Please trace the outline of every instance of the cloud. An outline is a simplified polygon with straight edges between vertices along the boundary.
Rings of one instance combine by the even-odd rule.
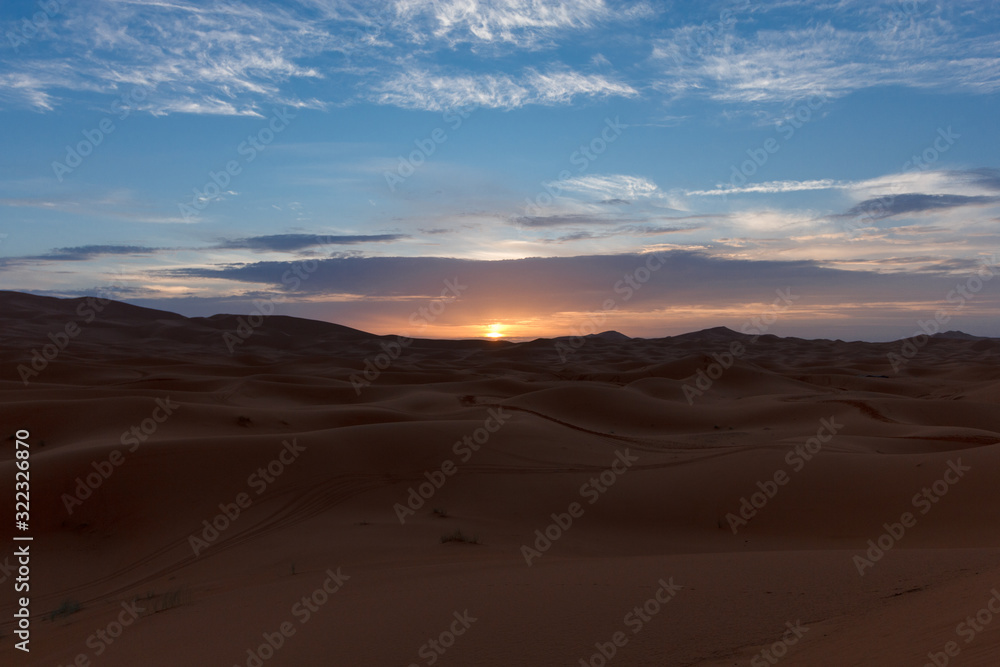
[[[580,96],[637,95],[633,87],[607,76],[575,72],[557,64],[519,73],[432,75],[440,66],[440,55],[466,43],[530,49],[615,22],[631,21],[649,11],[645,4],[618,5],[599,0],[398,0],[381,4],[381,10],[363,2],[296,0],[280,6],[258,0],[157,1],[135,0],[96,0],[84,4],[68,3],[49,20],[49,29],[33,37],[15,56],[0,56],[0,102],[47,112],[89,93],[108,102],[113,96],[132,109],[158,114],[182,113],[263,116],[269,104],[320,109],[365,100],[413,108],[441,108],[472,103],[509,109],[526,104],[566,104]],[[439,103],[420,103],[424,96],[434,98],[432,86],[443,88]],[[411,91],[404,83],[414,73],[420,77]],[[493,64],[488,56],[476,60]]]
[[[155,113],[178,112],[235,115],[260,115],[259,106],[265,102],[317,107],[318,101],[299,99],[283,85],[291,79],[320,78],[320,71],[297,61],[334,47],[335,38],[301,15],[271,4],[267,6],[218,0],[198,4],[178,0],[168,2],[97,0],[85,4],[69,3],[50,20],[50,30],[23,47],[21,57],[1,63],[9,70],[5,83],[15,85],[4,94],[9,101],[18,97],[24,104],[40,110],[50,110],[63,102],[67,91],[101,93],[128,98],[128,107]]]
[[[327,235],[305,234],[279,234],[226,240],[221,243],[216,247],[230,249],[247,249],[286,252],[291,252],[312,247],[334,245],[353,245],[365,243],[379,243],[392,242],[410,237],[400,234],[361,235]]]
[[[561,192],[566,191],[583,194],[603,202],[612,201],[632,201],[643,198],[658,197],[662,195],[660,188],[650,180],[640,176],[617,174],[610,175],[591,175],[575,177],[549,183],[548,186]]]
[[[402,234],[356,235],[280,234],[225,240],[212,248],[219,249],[245,249],[280,252],[290,252],[315,247],[349,245],[368,243],[385,243],[410,238]],[[32,261],[67,261],[72,262],[85,261],[111,255],[149,255],[179,248],[157,248],[145,246],[117,245],[88,245],[74,247],[56,248],[47,253],[39,255],[7,258],[6,263],[10,265],[17,265]]]
[[[264,115],[270,105],[320,109],[365,101],[435,111],[472,104],[502,109],[571,103],[578,100],[655,95],[707,97],[725,103],[753,105],[794,102],[815,95],[838,97],[866,88],[894,85],[926,90],[989,94],[1000,92],[1000,38],[981,29],[997,16],[995,8],[977,6],[975,13],[921,2],[909,16],[906,2],[801,3],[793,6],[811,14],[809,28],[785,18],[779,6],[733,5],[732,18],[663,28],[677,17],[652,3],[605,0],[398,0],[379,3],[339,0],[293,0],[281,5],[260,0],[96,0],[86,3],[64,3],[49,25],[16,52],[0,53],[0,103],[46,112],[81,100],[107,108],[113,98],[142,94],[127,106],[154,114]],[[562,56],[579,53],[580,72],[537,54],[544,48]],[[672,126],[690,117],[667,115],[644,124]],[[612,72],[608,52],[627,75]],[[770,12],[767,30],[756,14]],[[537,66],[525,70],[525,51]],[[464,70],[457,69],[455,54],[460,52]]]
[[[975,186],[982,188],[987,191],[1000,192],[1000,169],[988,168],[980,168],[978,169],[968,170],[961,172],[950,172],[952,173],[964,177],[966,181]]]
[[[613,228],[598,232],[590,231],[578,231],[552,238],[542,239],[542,243],[551,244],[555,243],[560,244],[581,241],[611,238],[619,238],[623,236],[652,236],[692,232],[699,230],[702,227],[667,227],[647,224],[643,225],[633,224]]]
[[[629,123],[629,127],[645,127],[668,128],[677,127],[693,117],[691,116],[664,115],[653,119],[647,122],[639,123]]]
[[[842,188],[859,203],[833,218],[859,218],[863,220],[874,221],[909,214],[918,214],[1000,204],[1000,171],[988,168],[969,170],[938,170],[915,171],[891,175],[845,184]],[[963,223],[970,222],[952,213],[949,220],[949,226],[953,231]]]
[[[995,35],[981,35],[977,22],[964,15],[950,16],[921,10],[906,17],[906,21],[892,18],[910,5],[897,3],[879,3],[864,17],[841,5],[803,7],[814,15],[815,25],[807,28],[743,30],[730,26],[710,31],[685,26],[654,42],[652,61],[662,68],[657,87],[673,96],[705,95],[721,102],[755,104],[796,102],[816,95],[835,98],[866,88],[896,85],[925,90],[957,91],[976,94],[990,94],[1000,91],[1000,44]],[[737,10],[734,23],[751,24]]]
[[[847,189],[852,196],[858,199],[868,199],[880,195],[922,194],[935,195],[991,196],[1000,193],[1000,170],[985,168],[969,170],[918,170],[888,175],[848,184]]]
[[[543,228],[576,225],[590,225],[607,224],[614,221],[607,218],[583,214],[564,214],[560,215],[536,216],[521,216],[512,219],[512,223],[519,227],[530,228]]]
[[[719,185],[713,189],[684,191],[686,196],[723,196],[747,194],[776,194],[807,191],[834,190],[843,191],[856,199],[869,199],[879,195],[899,195],[903,194],[936,195],[987,196],[1000,192],[1000,170],[984,168],[972,170],[918,170],[894,174],[858,181],[840,181],[832,179],[822,179],[803,181],[784,180],[742,185]]]
[[[558,0],[400,0],[396,4],[396,11],[400,19],[411,26],[410,37],[417,43],[430,41],[429,35],[452,46],[461,43],[507,43],[525,47],[530,47],[558,32],[588,28],[611,17],[613,8],[602,0],[574,0],[570,2]]]
[[[629,85],[602,75],[592,74],[585,74],[567,69],[554,67],[545,71],[529,70],[527,78],[530,86],[535,90],[542,104],[566,104],[579,95],[589,97],[635,97],[639,92]]]
[[[718,185],[715,189],[707,190],[693,190],[683,192],[688,196],[724,196],[742,194],[769,194],[808,191],[850,188],[852,184],[835,181],[831,179],[821,179],[806,181],[773,181],[757,184],[738,186],[733,185],[727,186]]]
[[[844,213],[841,217],[850,217],[863,216],[875,220],[913,213],[920,213],[969,206],[979,206],[1000,203],[1000,197],[949,195],[903,194],[889,197],[867,200],[857,205]]]
[[[0,73],[0,100],[11,105],[23,104],[29,107],[42,111],[50,111],[54,109],[55,100],[46,90],[53,82],[49,79],[30,72],[22,71],[23,72]]]
[[[93,245],[59,248],[53,250],[46,254],[16,259],[25,260],[58,261],[82,261],[108,255],[136,255],[153,254],[164,249],[156,248],[142,246]]]
[[[520,299],[560,306],[562,299],[568,299],[576,305],[586,302],[588,294],[612,291],[614,284],[624,275],[646,261],[642,255],[622,254],[491,261],[432,257],[392,257],[338,258],[317,260],[318,268],[300,287],[301,294],[322,295],[336,294],[370,297],[434,297],[440,295],[442,280],[456,279],[463,284],[475,284],[478,302],[486,303],[495,298],[512,303]],[[670,294],[677,286],[669,276],[689,268],[709,284],[701,284],[696,280],[689,280],[691,292],[710,294],[716,288],[724,287],[729,299],[736,300],[773,280],[783,288],[794,274],[818,278],[829,274],[812,262],[740,262],[714,259],[698,253],[674,251],[665,254],[669,260],[664,272],[658,274],[655,291],[659,297]],[[270,261],[239,265],[161,270],[155,274],[176,278],[221,279],[285,289],[280,277],[295,263]],[[733,279],[749,275],[752,270],[760,271],[755,287],[740,284]],[[846,271],[843,280],[850,282],[862,279]]]
[[[438,74],[422,69],[414,69],[401,73],[374,86],[369,98],[379,103],[406,108],[440,112],[457,108],[480,107],[503,109],[514,109],[529,105],[550,105],[566,104],[578,97],[607,97],[611,96],[634,97],[639,93],[629,85],[601,75],[580,73],[563,68],[554,68],[544,72],[530,68],[517,78],[507,74],[466,74],[452,75]]]
[[[107,256],[122,256],[149,255],[170,250],[169,248],[157,248],[145,246],[107,245],[87,245],[84,246],[57,248],[41,255],[5,257],[0,259],[0,270],[6,270],[38,262],[83,262]]]

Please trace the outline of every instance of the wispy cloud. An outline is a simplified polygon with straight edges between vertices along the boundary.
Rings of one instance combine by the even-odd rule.
[[[396,12],[411,28],[411,38],[416,42],[427,42],[432,37],[452,45],[465,42],[480,43],[509,43],[521,46],[534,46],[557,31],[572,30],[592,27],[598,22],[610,17],[614,9],[602,0],[575,0],[570,2],[558,0],[400,0],[396,4]]]
[[[928,170],[897,173],[859,181],[842,181],[831,179],[770,181],[739,186],[719,185],[714,189],[685,191],[684,195],[702,197],[753,194],[776,194],[807,191],[840,190],[859,200],[869,199],[885,195],[952,195],[968,197],[990,196],[1000,192],[1000,170],[990,169],[970,170]]]
[[[138,88],[146,94],[132,108],[159,114],[261,115],[267,105],[325,108],[365,101],[431,111],[472,104],[505,110],[531,104],[558,105],[584,98],[655,96],[668,98],[697,96],[737,105],[788,103],[814,95],[836,97],[874,86],[899,85],[918,89],[990,94],[1000,91],[1000,39],[981,30],[980,13],[995,19],[996,9],[977,7],[975,18],[957,8],[921,7],[899,19],[901,2],[803,3],[816,18],[808,27],[783,27],[779,21],[757,22],[754,13],[780,14],[780,6],[740,8],[734,22],[707,27],[690,12],[690,24],[665,29],[645,19],[666,14],[653,3],[612,0],[401,0],[379,4],[345,0],[295,0],[283,5],[255,0],[97,0],[66,4],[46,29],[18,52],[0,54],[0,103],[50,111],[88,94],[104,102]],[[625,74],[615,73],[604,47],[621,32],[628,32],[627,47],[613,58]],[[563,47],[585,52],[576,71],[538,53],[544,49],[564,57],[572,54]],[[644,123],[670,127],[688,117],[668,115]],[[520,52],[530,52],[536,68],[526,70]],[[462,50],[463,69],[456,69],[454,54]]]
[[[93,260],[99,260],[104,257],[149,256],[170,250],[171,249],[144,246],[108,245],[88,245],[84,246],[56,248],[46,253],[35,255],[26,255],[0,258],[0,269],[5,271],[26,265],[34,265],[40,262],[50,263],[67,262],[87,262]]]
[[[519,72],[503,71],[493,75],[470,74],[430,75],[440,64],[435,54],[465,43],[533,49],[546,40],[562,41],[577,32],[636,18],[649,10],[641,2],[620,6],[600,0],[397,0],[376,11],[364,2],[301,0],[282,6],[257,0],[159,1],[133,0],[95,0],[82,6],[72,2],[50,20],[50,30],[34,38],[17,56],[0,55],[0,102],[49,111],[86,92],[118,97],[140,89],[143,96],[129,106],[156,114],[183,113],[226,115],[260,115],[267,104],[320,108],[367,99],[409,108],[433,108],[472,103],[508,109],[527,104],[565,104],[580,96],[636,95],[634,88],[607,75],[579,73],[557,65]],[[416,75],[412,87],[404,83]]]
[[[55,102],[53,96],[45,90],[54,84],[51,78],[39,76],[27,71],[0,73],[0,101],[8,105],[24,105],[42,111],[51,111],[54,107]]]
[[[44,110],[52,109],[67,92],[99,91],[117,96],[141,88],[145,94],[131,106],[156,113],[180,112],[237,115],[255,114],[264,101],[301,105],[319,103],[299,99],[281,84],[293,78],[319,78],[319,70],[297,63],[301,58],[331,48],[333,37],[306,19],[274,5],[263,6],[219,0],[204,3],[101,0],[83,5],[70,4],[52,20],[48,39],[35,38],[25,56],[2,63],[9,69],[7,100],[19,94],[23,103]]]
[[[833,11],[817,12],[817,24],[805,29],[744,31],[732,30],[716,35],[705,50],[699,49],[696,57],[679,58],[678,47],[686,43],[686,26],[655,42],[652,59],[663,67],[657,87],[673,96],[704,95],[728,103],[788,103],[814,96],[839,97],[861,89],[888,85],[989,94],[1000,91],[1000,42],[995,35],[978,35],[979,24],[964,17],[945,18],[932,12],[909,14],[905,23],[892,17],[914,3],[881,3],[855,20],[854,25],[845,25],[853,10],[838,4]]]
[[[912,171],[887,175],[848,184],[846,188],[852,196],[858,199],[867,199],[886,194],[900,195],[905,194],[978,196],[990,196],[1000,193],[1000,170],[986,168],[971,170],[934,170]]]
[[[626,202],[638,199],[661,196],[662,192],[656,184],[647,178],[641,176],[622,174],[611,174],[609,175],[586,175],[553,182],[548,185],[561,191],[573,192],[586,195],[603,203],[612,202]]]
[[[714,189],[685,191],[684,195],[693,196],[725,196],[743,194],[770,194],[794,192],[837,189],[842,189],[850,187],[849,183],[838,182],[831,179],[821,179],[806,181],[773,181],[741,186],[719,186]]]
[[[611,222],[608,218],[583,214],[563,214],[561,215],[533,216],[521,216],[513,219],[512,222],[518,226],[528,228],[543,228],[578,225],[605,225]]]
[[[572,232],[555,237],[542,239],[541,243],[558,244],[612,238],[619,238],[623,236],[649,237],[662,235],[687,233],[697,231],[701,227],[675,227],[646,224],[634,224],[615,227],[599,231],[583,230]]]
[[[502,73],[494,74],[466,74],[448,75],[417,69],[406,71],[375,86],[371,94],[372,99],[378,103],[431,111],[442,111],[473,106],[491,108],[512,109],[530,105],[547,105],[566,104],[579,97],[599,98],[612,96],[633,97],[639,93],[628,84],[597,74],[586,74],[559,67],[543,71],[529,69],[516,76]]]
[[[903,194],[891,198],[866,200],[844,213],[843,217],[855,217],[863,215],[871,219],[882,219],[907,214],[913,214],[944,210],[967,206],[982,206],[1000,203],[1000,197],[949,195]]]
[[[279,234],[227,240],[221,242],[217,247],[228,249],[247,249],[267,251],[292,252],[308,248],[335,245],[355,245],[365,243],[386,243],[408,238],[406,235],[398,234],[363,235],[327,235],[305,234]]]
[[[86,246],[68,247],[54,249],[48,253],[42,255],[20,258],[26,260],[57,261],[83,261],[109,255],[148,255],[158,252],[163,249],[141,246],[97,245],[88,245]]]

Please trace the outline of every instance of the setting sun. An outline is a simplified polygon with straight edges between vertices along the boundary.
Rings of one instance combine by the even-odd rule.
[[[498,323],[487,325],[486,330],[485,337],[492,339],[498,339],[505,337],[503,332],[506,328],[505,325]]]

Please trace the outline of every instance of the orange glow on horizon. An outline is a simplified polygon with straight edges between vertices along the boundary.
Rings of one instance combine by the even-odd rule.
[[[487,338],[496,340],[504,337],[505,334],[503,333],[506,328],[506,326],[500,323],[494,323],[486,326],[486,333],[483,335]]]

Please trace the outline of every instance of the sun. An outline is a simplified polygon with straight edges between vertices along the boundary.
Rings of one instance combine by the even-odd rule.
[[[499,323],[494,323],[487,326],[486,329],[485,337],[491,339],[499,339],[505,337],[503,332],[507,326]]]

